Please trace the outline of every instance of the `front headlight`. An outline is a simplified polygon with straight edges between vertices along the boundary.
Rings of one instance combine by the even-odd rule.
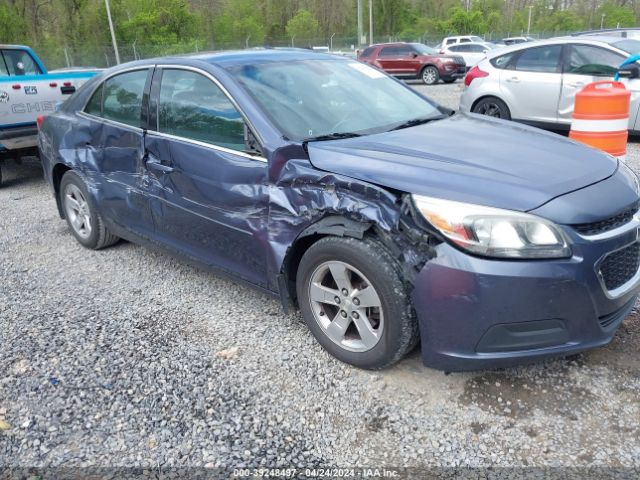
[[[546,220],[536,216],[519,212],[438,199],[416,195],[412,195],[415,206],[428,222],[448,239],[460,247],[476,254],[489,257],[528,259],[566,258],[571,256],[571,249],[566,238],[557,226]]]

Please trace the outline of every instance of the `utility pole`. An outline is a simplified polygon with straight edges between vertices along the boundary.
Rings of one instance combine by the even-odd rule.
[[[369,45],[373,44],[373,0],[369,0]]]
[[[603,13],[601,16],[601,24],[600,29],[603,30],[604,24],[604,20],[606,16],[607,15]]]
[[[527,8],[529,8],[528,19],[527,36],[530,34],[531,22],[532,15],[532,11],[533,5],[531,5]]]
[[[109,3],[109,0],[105,0],[105,4],[107,12],[108,19],[111,36],[117,64],[120,64],[120,58],[116,39],[112,20]]]
[[[363,28],[362,4],[362,0],[357,0],[357,32],[358,38],[356,43],[358,46],[362,46]]]

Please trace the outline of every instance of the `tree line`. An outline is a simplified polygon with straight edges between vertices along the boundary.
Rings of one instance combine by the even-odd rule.
[[[357,42],[356,0],[110,0],[117,40],[128,48],[161,46],[165,49],[178,45],[178,51],[194,49],[291,44],[297,46],[328,45],[331,35],[344,44]],[[407,40],[430,39],[447,35],[472,33],[494,38],[503,35],[518,35],[530,28],[531,32],[541,32],[547,36],[575,30],[635,26],[640,7],[635,0],[373,0],[374,40],[403,39]],[[25,43],[36,46],[65,47],[77,49],[111,45],[104,0],[0,0],[0,43]],[[368,33],[368,0],[362,0],[364,35]]]

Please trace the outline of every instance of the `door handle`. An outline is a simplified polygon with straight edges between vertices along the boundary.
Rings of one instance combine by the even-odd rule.
[[[586,84],[583,82],[571,82],[573,83],[568,83],[568,86],[574,88],[580,88],[584,86]]]
[[[520,81],[521,80],[517,77],[512,77],[505,80],[508,82],[515,83],[519,83]]]
[[[167,174],[173,172],[174,168],[168,165],[166,165],[155,159],[149,158],[146,162],[147,169],[154,172],[158,173]]]

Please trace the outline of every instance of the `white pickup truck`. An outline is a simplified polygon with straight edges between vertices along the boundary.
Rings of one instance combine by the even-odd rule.
[[[48,72],[42,62],[28,46],[0,45],[0,167],[4,159],[11,158],[19,161],[22,156],[37,155],[37,118],[55,110],[57,105],[75,92],[77,88],[98,72],[94,70],[83,69],[65,70]],[[0,184],[2,180],[2,172],[0,168]]]

